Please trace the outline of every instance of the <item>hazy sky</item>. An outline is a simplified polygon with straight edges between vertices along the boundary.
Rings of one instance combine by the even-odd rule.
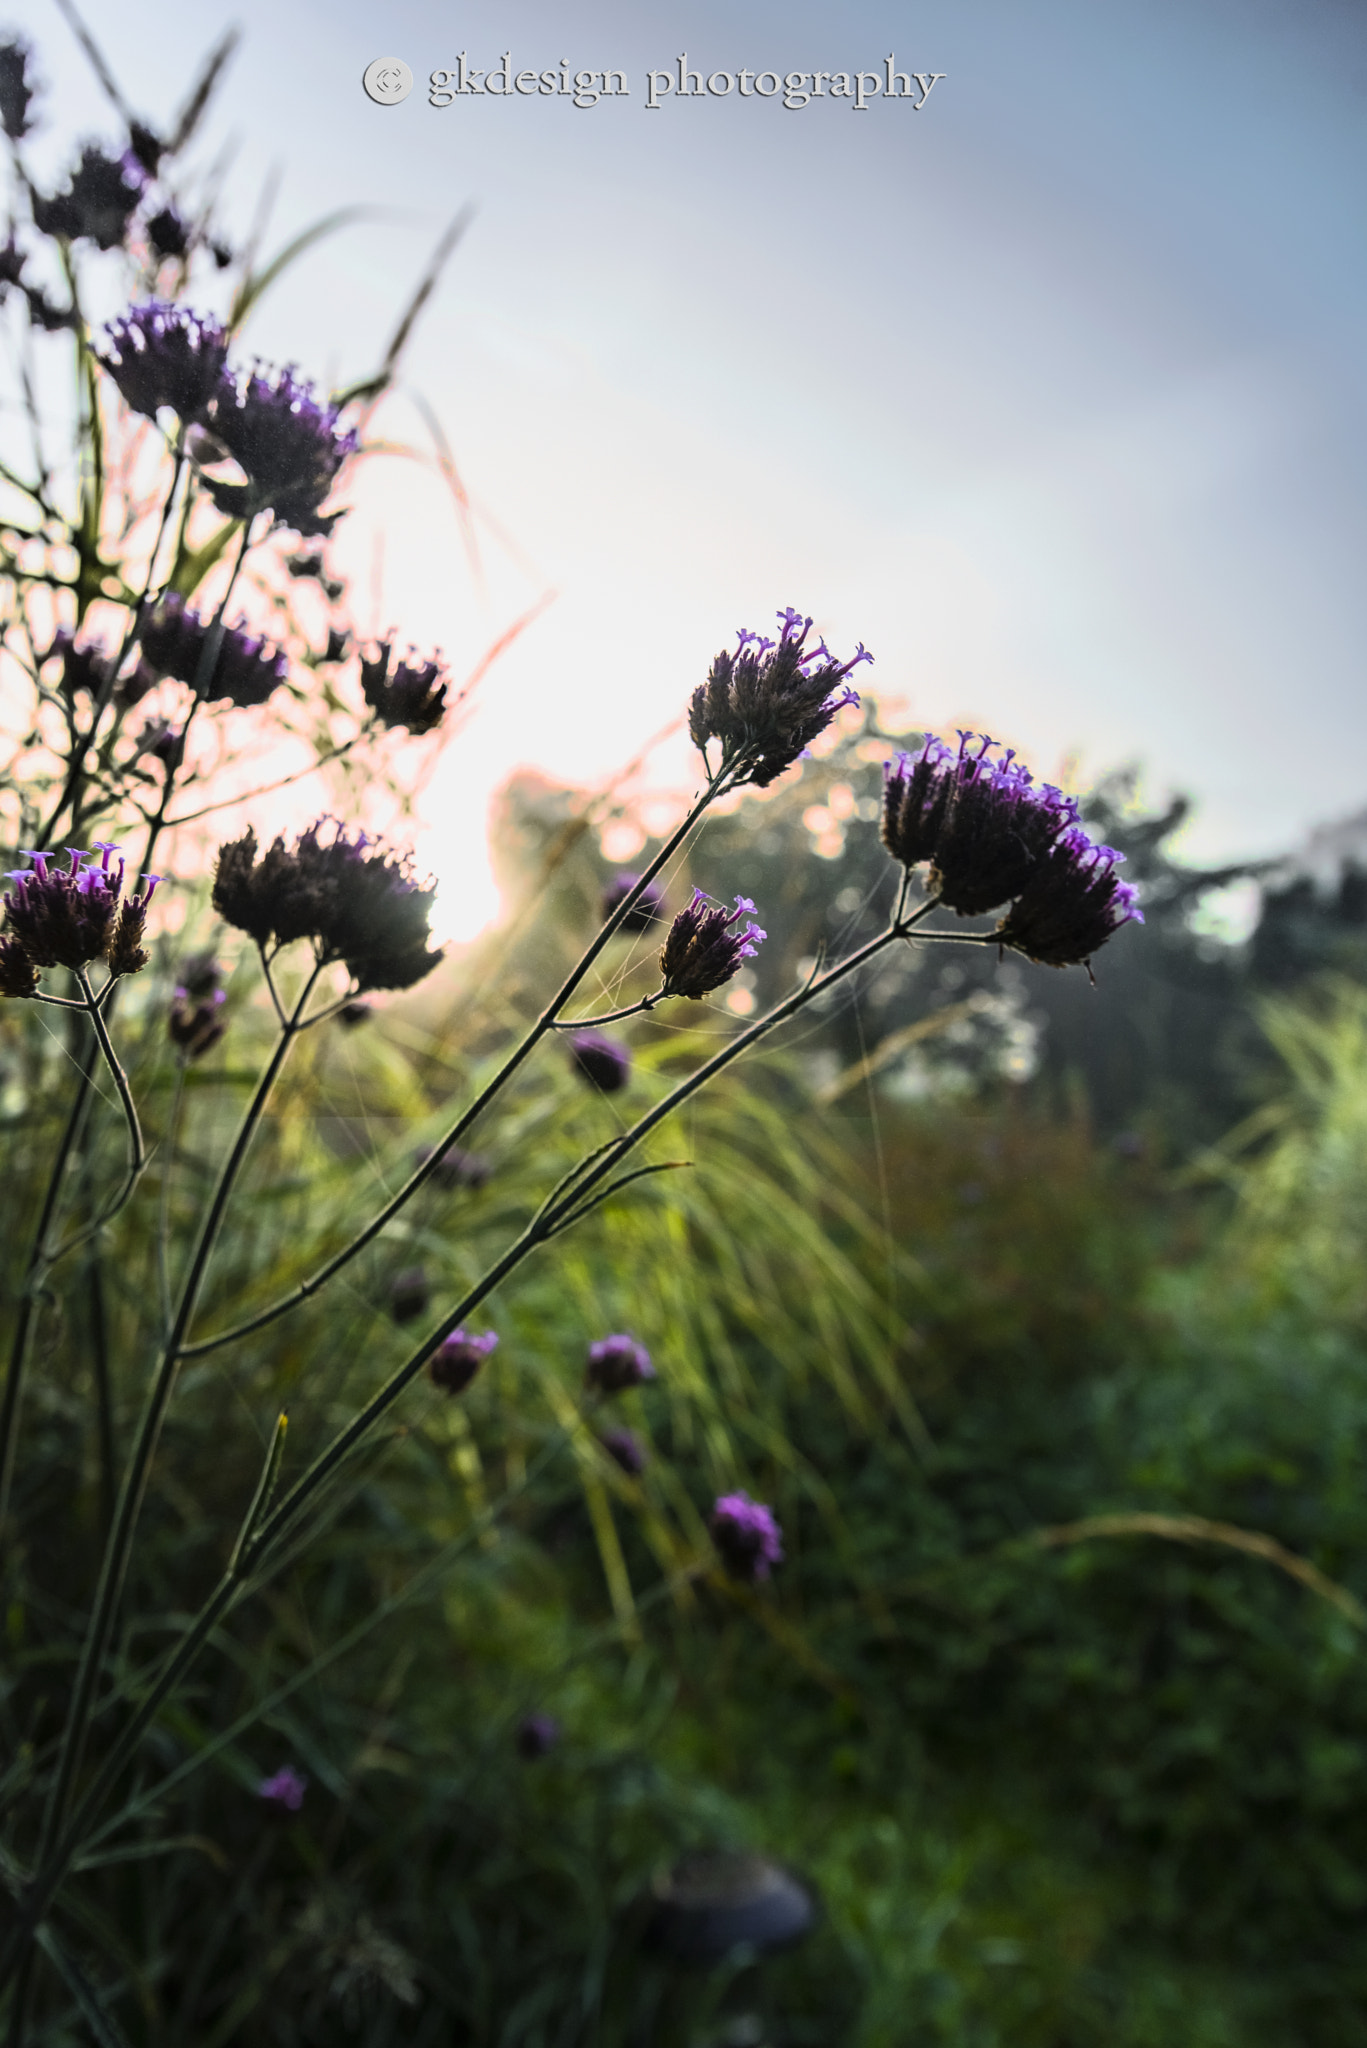
[[[480,567],[472,569],[445,486],[409,461],[373,465],[338,542],[370,623],[445,646],[460,669],[544,591],[555,599],[485,680],[480,710],[434,785],[432,857],[468,876],[465,924],[489,907],[478,846],[489,787],[519,762],[586,783],[624,762],[674,717],[717,646],[790,601],[814,613],[834,649],[872,648],[872,685],[930,726],[970,722],[1012,741],[1046,773],[1073,754],[1079,781],[1134,760],[1154,798],[1180,786],[1200,799],[1192,855],[1269,852],[1367,801],[1364,343],[1367,339],[1367,11],[1354,0],[924,0],[922,5],[603,0],[599,5],[251,0],[214,133],[238,140],[233,186],[239,232],[272,165],[283,174],[268,243],[328,209],[356,201],[383,211],[318,248],[263,309],[249,336],[260,353],[337,380],[368,368],[441,226],[468,200],[478,209],[408,360],[408,382],[440,419],[476,508]],[[225,13],[169,0],[104,0],[90,14],[131,97],[163,120]],[[944,74],[920,112],[909,102],[696,97],[647,108],[647,75],[685,53],[699,72],[884,70]],[[630,92],[578,109],[562,94],[426,102],[426,78],[463,51],[476,70],[624,69]],[[68,127],[110,133],[60,15],[50,0],[28,22]],[[419,81],[402,106],[367,101],[360,73],[380,55],[403,57]],[[402,397],[383,416],[388,433],[425,440],[420,410]],[[677,741],[653,765],[659,783],[677,787],[691,770]]]

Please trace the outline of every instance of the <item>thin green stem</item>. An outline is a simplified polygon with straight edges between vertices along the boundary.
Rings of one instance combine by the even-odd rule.
[[[368,1225],[318,1271],[267,1308],[224,1331],[185,1347],[184,1357],[200,1357],[265,1327],[312,1297],[361,1252],[441,1167],[442,1156],[462,1139],[548,1032],[557,1027],[557,1017],[653,878],[679,850],[707,808],[727,789],[724,775],[712,781],[577,962],[554,997],[493,1076],[389,1202],[379,1210]]]
[[[255,1579],[311,1502],[420,1372],[434,1350],[518,1266],[581,1208],[584,1199],[651,1131],[772,1030],[911,932],[937,906],[933,900],[909,917],[898,917],[886,930],[822,976],[813,979],[722,1049],[617,1139],[601,1149],[597,1160],[551,1210],[544,1208],[313,1463],[237,1554],[218,1586],[200,1610],[87,1789],[68,1826],[48,1828],[27,1894],[23,1914],[0,1960],[0,1973],[12,1965],[20,1944],[28,1942],[83,1843],[83,1829],[132,1756],[139,1740],[248,1581]],[[90,1710],[88,1684],[82,1716]]]
[[[577,1415],[573,1423],[559,1423],[514,1483],[476,1512],[468,1525],[439,1549],[398,1592],[388,1595],[343,1635],[319,1652],[306,1666],[243,1714],[154,1786],[138,1794],[128,1806],[85,1839],[87,1847],[106,1839],[111,1832],[162,1800],[205,1763],[231,1746],[240,1736],[355,1647],[378,1626],[436,1582],[462,1552],[468,1550],[529,1487],[577,1431],[583,1418]],[[152,1717],[150,1712],[136,1729],[130,1727],[121,1738],[118,1758],[112,1755],[101,1771],[102,1785],[92,1784],[72,1822],[72,1833],[113,1782]],[[147,1708],[145,1699],[138,1708],[140,1717]],[[154,1674],[153,1682],[160,1685],[162,1674]]]
[[[83,970],[75,969],[75,977],[83,995],[101,1053],[114,1084],[124,1113],[129,1139],[129,1161],[126,1184],[119,1203],[120,1207],[146,1164],[146,1151],[136,1107],[126,1073],[115,1052],[101,1001],[96,996]]]
[[[22,1391],[26,1374],[29,1347],[41,1283],[48,1265],[47,1240],[56,1214],[62,1184],[84,1120],[97,1049],[92,1045],[82,1068],[70,1110],[50,1168],[48,1182],[31,1244],[13,1332],[3,1401],[0,1405],[0,1529],[5,1525],[12,1483]]]
[[[573,1031],[592,1028],[625,1020],[638,1014],[649,1013],[667,996],[668,990],[662,988],[632,1004],[616,1010],[591,1017],[554,1021],[550,1028],[557,1031]]]
[[[176,1073],[168,1116],[158,1198],[156,1242],[156,1259],[161,1317],[163,1333],[169,1333],[173,1315],[171,1296],[169,1249],[170,1243],[170,1198],[187,1068],[186,1057],[177,1058]]]
[[[62,1827],[83,1751],[95,1691],[131,1555],[132,1543],[164,1417],[174,1389],[184,1337],[192,1318],[227,1206],[268,1097],[295,1036],[320,968],[316,968],[305,984],[244,1115],[236,1139],[221,1172],[194,1249],[162,1355],[147,1396],[137,1438],[127,1466],[101,1568],[100,1580],[45,1814],[40,1863],[50,1851]]]
[[[113,696],[119,672],[139,632],[154,584],[156,565],[186,464],[182,440],[177,443],[171,485],[163,504],[141,594],[133,608],[117,656],[111,660],[106,677],[96,695],[86,731],[76,735],[63,789],[53,810],[34,842],[38,848],[47,848],[63,816],[71,809],[74,831],[79,821],[81,791],[85,776],[85,764],[104,715]]]
[[[626,1132],[601,1150],[599,1158],[551,1208],[544,1206],[505,1252],[386,1383],[316,1458],[265,1523],[248,1549],[247,1562],[253,1567],[280,1540],[311,1498],[384,1415],[424,1365],[431,1354],[563,1220],[663,1120],[777,1026],[901,938],[934,906],[929,904],[911,918],[891,926],[824,975],[796,991],[680,1083]]]

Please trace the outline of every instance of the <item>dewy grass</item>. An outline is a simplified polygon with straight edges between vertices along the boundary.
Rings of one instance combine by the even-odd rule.
[[[7,688],[31,693],[28,737],[7,762],[2,829],[12,848],[0,966],[6,1008],[67,1031],[69,1111],[32,1184],[38,1225],[21,1264],[0,1423],[0,1510],[12,1556],[24,1558],[48,1512],[26,1393],[38,1317],[116,1292],[118,1312],[97,1343],[121,1389],[146,1376],[108,1525],[61,1557],[60,1649],[30,1705],[38,1730],[8,1783],[4,1871],[14,1907],[0,1949],[11,2048],[72,1998],[96,2026],[102,2005],[66,1940],[66,1900],[119,1817],[118,1792],[243,1602],[308,1557],[354,1496],[346,1488],[424,1373],[441,1399],[461,1403],[498,1336],[469,1327],[546,1247],[573,1273],[572,1234],[660,1192],[698,1098],[771,1035],[888,953],[922,939],[1011,947],[1054,966],[1082,963],[1136,912],[1113,850],[1092,844],[1066,800],[976,735],[889,768],[881,831],[897,880],[887,923],[741,1027],[698,1006],[736,980],[765,937],[749,898],[693,899],[666,924],[662,897],[693,834],[719,800],[786,775],[855,698],[849,676],[872,656],[836,657],[794,608],[718,655],[687,706],[703,776],[683,819],[638,874],[619,877],[586,944],[471,1078],[448,1088],[444,1127],[391,1193],[363,1196],[345,1232],[323,1239],[332,1179],[294,1104],[277,1120],[291,1054],[365,1019],[364,995],[421,985],[442,957],[427,936],[432,889],[357,823],[325,814],[290,843],[246,830],[220,847],[211,872],[187,873],[191,842],[173,837],[179,791],[213,796],[214,737],[229,717],[255,720],[246,758],[298,700],[321,702],[311,737],[318,774],[346,755],[351,802],[390,727],[434,744],[450,702],[442,663],[353,648],[344,591],[325,559],[371,409],[392,380],[426,279],[379,374],[328,398],[296,371],[239,359],[231,322],[206,308],[218,271],[235,272],[238,307],[268,283],[189,207],[182,159],[217,69],[169,142],[134,124],[121,155],[87,149],[67,191],[46,197],[27,170],[28,51],[0,47],[0,105],[21,169],[4,279],[27,349],[73,360],[82,392],[64,461],[3,472],[23,545],[2,560],[13,608],[2,642]],[[423,1239],[419,1199],[447,1184],[451,1163],[505,1115],[524,1120],[518,1189],[499,1230],[388,1281],[389,1318],[419,1326],[401,1361],[342,1371],[303,1469],[289,1471],[283,1413],[255,1448],[249,1408],[225,1414],[221,1470],[242,1489],[226,1568],[194,1582],[172,1623],[147,1606],[148,1501],[184,1446],[174,1418],[232,1371],[250,1388],[257,1343],[273,1329],[300,1385],[329,1370],[306,1305],[358,1285],[388,1243]],[[630,1639],[640,1626],[611,1502],[637,1500],[651,1466],[641,1438],[621,1425],[590,1431],[597,1403],[639,1392],[643,1350],[624,1330],[596,1336],[578,1395],[552,1385],[557,1436],[491,1492],[459,1405],[451,1453],[483,1544],[558,1449],[577,1463],[619,1625]],[[162,1022],[177,1073],[167,1129],[143,1136],[167,1091],[124,1061],[157,1007],[137,998],[168,892],[205,888],[219,917],[248,941],[277,1024],[230,1135],[196,1108],[207,1056],[223,1043],[245,1063],[257,1034],[221,1006],[223,973],[187,958]],[[739,1468],[706,1517],[677,1499],[641,1522],[681,1601],[699,1575],[749,1588],[783,1570],[786,1539],[771,1504],[751,1497]],[[289,1143],[299,1169],[288,1225],[319,1261],[305,1277],[262,1285],[233,1244],[260,1226],[243,1201],[243,1179],[264,1144],[284,1175],[254,1201],[285,1200]],[[617,941],[660,925],[659,986],[605,1010],[582,993]],[[538,1048],[569,1054],[581,1111],[552,1128],[527,1111]],[[124,263],[129,310],[96,334],[83,310],[91,250]],[[717,1038],[680,1030],[667,1067],[641,1042],[602,1031],[659,1014],[723,1019]],[[271,639],[226,615],[248,567],[271,598]],[[676,1271],[708,1289],[680,1201]],[[114,839],[140,834],[142,882],[129,888]],[[26,378],[18,395],[38,442],[54,435]],[[107,1083],[127,1147],[120,1167],[105,1144]],[[833,1317],[824,1331],[836,1379],[851,1341]],[[828,1264],[823,1237],[802,1214],[810,1272]],[[930,919],[1000,910],[992,933]],[[920,1427],[900,1386],[884,1389],[914,1434]],[[159,1142],[168,1155],[145,1202],[148,1159]],[[170,882],[145,874],[164,841]],[[196,1142],[174,1145],[183,1102]],[[718,1238],[718,1266],[747,1255]]]

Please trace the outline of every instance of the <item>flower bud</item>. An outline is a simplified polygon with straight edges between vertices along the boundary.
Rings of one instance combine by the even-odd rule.
[[[581,1076],[598,1091],[607,1094],[619,1092],[627,1085],[631,1064],[631,1054],[625,1046],[592,1030],[581,1030],[570,1035],[568,1042],[572,1059]]]
[[[655,1379],[657,1375],[645,1346],[628,1334],[618,1332],[589,1344],[584,1382],[587,1386],[605,1394],[614,1394]]]
[[[735,1578],[752,1582],[767,1580],[772,1566],[783,1561],[781,1530],[771,1510],[742,1491],[717,1498],[709,1525],[717,1549],[728,1572]]]
[[[494,1331],[472,1336],[461,1327],[447,1337],[429,1359],[427,1369],[430,1380],[443,1392],[452,1395],[462,1392],[471,1384],[487,1358],[498,1345],[499,1339]]]

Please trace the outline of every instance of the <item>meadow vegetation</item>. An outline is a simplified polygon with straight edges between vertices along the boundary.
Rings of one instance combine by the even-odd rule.
[[[1235,870],[1196,872],[1169,855],[1182,807],[1146,816],[1121,777],[1076,807],[988,753],[886,732],[797,614],[719,658],[689,708],[707,768],[704,829],[642,846],[625,885],[600,850],[612,800],[515,784],[501,810],[504,926],[440,964],[426,946],[427,885],[352,823],[269,849],[234,826],[215,863],[174,820],[211,802],[249,716],[289,733],[330,807],[348,813],[442,728],[460,694],[439,663],[356,646],[326,559],[332,483],[352,470],[449,238],[377,371],[323,402],[293,372],[228,372],[228,353],[273,270],[171,191],[218,72],[164,140],[132,123],[128,156],[87,149],[63,190],[19,189],[4,282],[19,360],[51,341],[79,366],[72,469],[7,474],[5,658],[36,704],[3,785],[10,875],[0,1011],[0,1256],[11,1317],[4,1407],[0,1819],[10,2045],[470,2044],[470,2048],[1169,2048],[1348,2048],[1367,2039],[1367,1333],[1361,1246],[1367,1211],[1367,1012],[1361,880],[1269,882],[1248,943],[1215,943],[1191,915]],[[822,1904],[819,1925],[792,1951],[690,1970],[651,1943],[652,1885],[685,1851],[757,1849],[803,1874]],[[79,289],[96,258],[123,265],[133,312],[97,329]],[[0,113],[17,152],[30,124],[29,54],[0,49]],[[967,946],[904,943],[934,907],[963,913]],[[270,642],[224,613],[248,557]],[[221,323],[183,306],[214,264],[233,280]],[[99,839],[112,824],[145,854],[122,892]],[[1103,841],[1127,847],[1148,923],[1138,931]],[[717,1063],[780,1004],[792,1014],[739,1065]],[[554,1244],[507,1261],[532,1217],[556,1222]],[[591,1181],[638,1145],[648,1176]],[[136,877],[160,843],[169,871],[157,897]],[[575,1019],[542,1006],[580,974]],[[287,1022],[316,983],[316,1029]]]

